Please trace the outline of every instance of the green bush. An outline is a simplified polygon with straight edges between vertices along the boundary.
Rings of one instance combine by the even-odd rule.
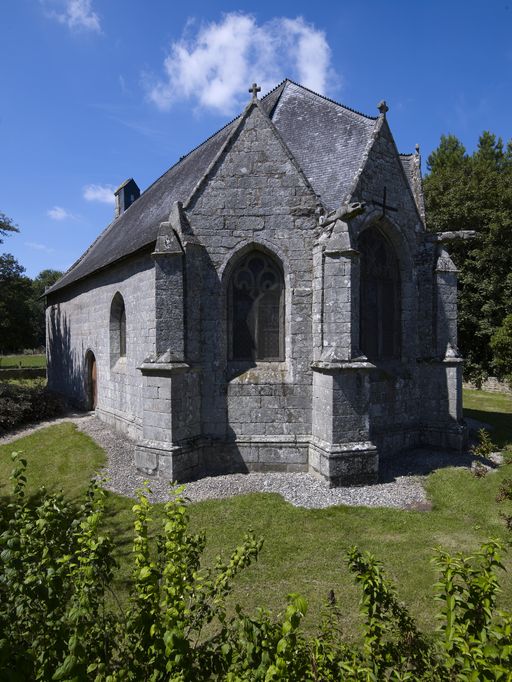
[[[8,431],[26,423],[42,421],[62,414],[66,408],[62,398],[50,392],[43,386],[37,384],[26,386],[9,382],[0,382],[0,433]]]
[[[182,488],[175,489],[166,507],[160,533],[153,542],[148,533],[151,511],[146,490],[141,491],[133,508],[132,586],[128,604],[119,607],[110,597],[116,569],[112,542],[102,531],[105,493],[93,482],[79,508],[59,495],[42,490],[33,498],[26,497],[26,462],[14,455],[13,492],[0,514],[0,679],[12,682],[20,680],[188,681],[223,680],[230,682],[380,680],[509,680],[512,667],[512,614],[496,612],[501,547],[491,540],[472,558],[438,552],[435,561],[440,577],[434,591],[439,602],[439,637],[423,636],[387,579],[380,562],[354,548],[348,552],[348,564],[361,590],[362,644],[346,644],[339,626],[340,608],[331,592],[316,636],[307,636],[300,627],[308,605],[298,594],[288,595],[288,606],[279,618],[262,609],[249,616],[237,605],[234,616],[228,617],[225,603],[237,574],[257,559],[263,541],[249,533],[227,562],[218,559],[211,569],[200,564],[206,538],[188,532],[188,515]]]
[[[497,375],[501,378],[505,378],[508,382],[512,384],[512,314],[505,317],[500,327],[496,330],[491,338],[490,344],[494,355],[494,364]]]

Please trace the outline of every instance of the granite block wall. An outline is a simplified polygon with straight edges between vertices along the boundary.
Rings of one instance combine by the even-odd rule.
[[[184,197],[177,216],[164,223],[154,251],[130,259],[50,297],[48,311],[50,386],[82,402],[85,398],[84,359],[90,349],[98,362],[98,414],[137,439],[136,465],[145,472],[179,480],[232,471],[312,471],[335,485],[376,482],[380,456],[419,446],[460,447],[464,437],[461,410],[461,364],[456,352],[456,275],[447,255],[426,231],[384,118],[350,196],[339,199],[366,203],[364,214],[326,230],[321,225],[318,198],[264,112],[256,105],[247,110],[236,131],[189,198]],[[278,362],[229,361],[228,281],[238,261],[254,249],[271,256],[282,271],[284,283],[284,358]],[[392,243],[400,263],[401,357],[373,363],[362,357],[359,345],[359,238],[363,231],[378,227]],[[112,363],[109,345],[109,310],[116,291],[124,297],[127,323],[127,357]],[[167,239],[168,249],[158,250],[159,241]]]
[[[154,350],[156,329],[154,305],[155,295],[153,263],[149,253],[125,262],[96,275],[92,280],[85,281],[49,297],[47,312],[48,384],[50,388],[67,396],[78,405],[86,405],[86,373],[85,360],[88,349],[94,353],[97,365],[98,412],[103,419],[136,439],[141,436],[143,415],[142,404],[142,377],[137,368],[148,354]],[[110,305],[117,292],[123,296],[126,311],[127,356],[112,364],[110,353]]]

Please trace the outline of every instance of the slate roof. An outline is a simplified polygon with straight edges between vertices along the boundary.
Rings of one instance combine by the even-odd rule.
[[[348,196],[355,178],[363,162],[366,149],[371,142],[377,118],[366,116],[311,91],[289,80],[286,80],[261,99],[261,103],[326,209],[330,210],[339,207]],[[175,201],[185,202],[236,125],[239,117],[232,121],[180,160],[157,180],[123,213],[105,229],[82,256],[46,293],[52,293],[155,242],[160,223],[166,220]]]
[[[272,116],[273,122],[290,150],[295,157],[324,206],[328,210],[336,209],[347,199],[369,143],[376,124],[376,117],[368,117],[318,95],[294,83],[288,82],[279,99]]]

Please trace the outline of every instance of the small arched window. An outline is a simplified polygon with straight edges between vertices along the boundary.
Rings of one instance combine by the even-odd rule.
[[[400,272],[398,260],[391,242],[376,226],[364,231],[359,240],[359,250],[361,254],[360,307],[360,339],[361,349],[369,359],[377,359],[396,358],[400,356],[401,342],[401,315]]]
[[[117,292],[112,301],[110,315],[110,346],[111,364],[115,364],[120,358],[126,357],[126,314],[124,301],[122,295]]]
[[[119,319],[119,353],[120,357],[126,357],[126,313],[124,303],[122,309]]]
[[[235,267],[229,281],[228,294],[230,338],[229,355],[231,360],[274,361],[284,360],[284,283],[282,269],[273,258],[255,249],[243,257]]]

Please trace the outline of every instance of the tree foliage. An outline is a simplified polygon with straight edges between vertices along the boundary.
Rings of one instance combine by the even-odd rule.
[[[32,281],[32,323],[34,338],[34,343],[35,347],[45,346],[45,305],[44,292],[62,276],[63,272],[53,269],[45,269],[38,274]]]
[[[483,132],[473,154],[468,154],[461,142],[453,135],[443,136],[439,146],[428,158],[428,171],[424,183],[428,228],[434,231],[477,230],[478,239],[451,243],[449,250],[459,270],[459,346],[466,360],[466,374],[476,379],[493,373],[501,377],[512,371],[512,365],[507,368],[498,358],[491,340],[507,316],[512,314],[512,141],[505,147],[501,139],[489,132]]]
[[[1,253],[0,258],[0,353],[16,352],[28,348],[39,347],[45,345],[45,306],[43,297],[45,289],[57,281],[62,274],[59,270],[48,269],[44,270],[33,280],[25,275],[25,269],[10,253]],[[0,244],[3,243],[3,237],[13,232],[19,232],[18,228],[8,216],[0,211]]]
[[[9,233],[15,232],[19,232],[18,227],[14,223],[7,215],[0,211],[0,244],[4,243],[3,242],[3,238]]]
[[[34,298],[32,281],[24,275],[25,270],[11,254],[5,253],[0,255],[0,354],[27,348],[32,348],[35,344],[35,336],[33,322],[33,308]]]
[[[505,317],[500,327],[496,330],[491,338],[491,345],[494,355],[494,363],[498,374],[506,377],[508,381],[512,384],[512,314]]]

